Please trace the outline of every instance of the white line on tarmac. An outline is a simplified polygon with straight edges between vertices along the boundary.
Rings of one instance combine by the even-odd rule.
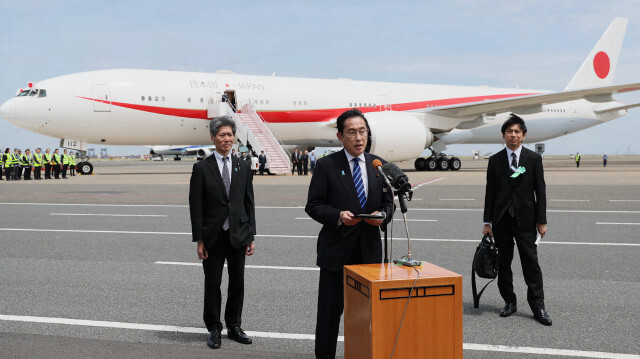
[[[441,198],[438,200],[443,201],[475,201],[475,199],[464,199],[448,198]]]
[[[640,202],[640,199],[628,199],[626,200],[608,200],[611,202]]]
[[[288,270],[311,271],[319,271],[319,267],[304,267],[282,266],[275,266],[253,265],[245,265],[245,268],[256,269],[265,269]],[[160,261],[156,261],[155,264],[168,265],[193,266],[200,266],[203,264],[200,262],[174,262]],[[227,263],[223,266],[227,267]]]
[[[78,230],[56,229],[39,229],[17,228],[0,228],[0,231],[15,231],[48,232],[60,232],[83,233],[97,233],[120,234],[140,234],[163,235],[193,235],[189,232],[155,232],[133,231],[117,231],[95,230]],[[546,241],[542,240],[541,244],[575,245],[608,246],[640,246],[640,243],[618,243],[614,242],[610,243],[602,242],[596,242],[592,243],[588,242],[568,242]],[[412,241],[443,242],[478,242],[478,240],[472,239],[448,239],[426,238],[411,238]],[[317,235],[292,235],[270,234],[261,235],[259,234],[254,237],[288,238],[300,238],[317,239]],[[406,240],[406,238],[393,238],[396,240]]]
[[[103,214],[83,213],[51,213],[48,215],[55,216],[101,216],[122,217],[169,217],[166,215],[148,215],[126,214]]]
[[[596,224],[605,225],[640,225],[640,223],[623,223],[605,222],[596,222]]]
[[[69,203],[65,204],[61,203],[0,203],[0,205],[24,205],[47,206],[85,206],[108,207],[158,207],[181,208],[188,208],[188,205],[139,205],[117,204],[73,204]],[[640,214],[640,211],[608,210],[547,210],[547,213],[605,213],[617,214],[621,213],[630,214]],[[415,208],[411,208],[410,211],[450,211],[473,212],[482,212],[483,208]],[[304,206],[256,206],[256,209],[304,209]]]
[[[0,320],[32,323],[55,324],[122,329],[182,333],[208,334],[207,329],[200,327],[189,327],[135,323],[106,321],[98,321],[62,318],[8,315],[0,315]],[[573,350],[546,348],[509,346],[469,343],[463,343],[463,349],[467,350],[497,352],[520,353],[574,357],[608,359],[640,359],[640,355],[617,353]],[[300,340],[314,340],[315,336],[311,334],[246,331],[247,335],[259,338],[289,339]],[[339,336],[338,341],[344,342],[344,336]],[[223,329],[221,334],[226,335],[226,330]]]
[[[437,220],[429,219],[407,219],[408,222],[437,222]],[[308,217],[296,217],[293,219],[298,220],[312,220],[312,218]],[[403,221],[403,219],[397,219],[397,218],[393,220],[396,221]]]
[[[418,184],[413,187],[412,189],[415,190],[425,185],[426,185],[440,181],[445,179],[448,177],[441,177],[435,179],[426,181]]]
[[[588,202],[591,200],[583,199],[550,199],[550,201],[557,202]]]

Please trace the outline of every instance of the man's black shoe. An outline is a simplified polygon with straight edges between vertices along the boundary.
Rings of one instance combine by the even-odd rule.
[[[517,307],[516,303],[506,303],[505,307],[500,311],[500,316],[502,317],[506,317],[510,316],[516,312],[517,311]]]
[[[542,324],[547,326],[551,326],[552,325],[552,321],[549,315],[546,311],[545,309],[536,309],[538,310],[534,311],[534,316],[537,321]]]
[[[234,326],[227,329],[227,334],[228,338],[242,344],[252,344],[252,339],[245,334],[243,330],[239,327],[238,326]]]
[[[221,346],[221,331],[219,330],[214,330],[210,332],[210,336],[207,341],[207,345],[212,349],[219,349]]]

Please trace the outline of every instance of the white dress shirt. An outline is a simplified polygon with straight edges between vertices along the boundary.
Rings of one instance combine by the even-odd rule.
[[[363,153],[358,156],[359,160],[358,163],[360,167],[363,184],[365,195],[368,199],[368,177],[365,159],[364,153]],[[352,175],[353,177],[353,161],[352,161],[355,156],[352,156],[349,152],[345,150],[345,152],[349,165]]]

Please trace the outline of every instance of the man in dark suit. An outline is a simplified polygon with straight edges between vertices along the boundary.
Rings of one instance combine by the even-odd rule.
[[[197,255],[202,261],[205,278],[203,319],[210,334],[207,344],[213,349],[220,348],[222,324],[220,319],[221,303],[221,281],[225,259],[227,262],[229,279],[227,299],[224,318],[229,338],[243,344],[251,344],[252,340],[241,330],[241,319],[244,295],[244,277],[245,257],[254,254],[254,237],[256,233],[255,210],[251,171],[248,163],[230,155],[231,147],[235,139],[236,126],[234,121],[227,115],[211,120],[210,131],[212,140],[215,145],[215,153],[194,165],[190,183],[189,202],[193,241],[197,243]]]
[[[294,152],[291,156],[292,168],[292,176],[295,172],[299,172],[297,173],[300,174],[299,171],[300,153],[298,152],[298,148],[295,148]]]
[[[264,174],[264,170],[267,162],[267,157],[264,153],[264,151],[261,151],[261,153],[259,156],[259,171],[260,175],[262,175]]]
[[[305,150],[301,157],[301,165],[303,172],[304,176],[308,175],[308,167],[309,157],[308,150]]]
[[[512,113],[501,129],[506,148],[490,157],[487,170],[483,234],[494,235],[499,254],[498,288],[506,304],[499,314],[503,317],[508,317],[517,311],[516,295],[513,290],[513,274],[511,268],[514,249],[514,240],[518,248],[524,277],[528,288],[527,299],[536,320],[545,325],[551,325],[552,321],[545,308],[542,273],[538,262],[536,236],[539,232],[541,239],[546,233],[546,193],[542,161],[541,156],[521,146],[526,136],[527,129],[523,119]]]
[[[386,222],[390,220],[393,207],[392,193],[384,191],[385,185],[384,178],[372,167],[372,161],[378,157],[364,152],[367,144],[369,128],[364,116],[358,109],[351,109],[340,115],[337,120],[337,138],[342,142],[344,149],[318,160],[310,183],[305,211],[312,218],[323,225],[318,237],[317,250],[317,264],[320,268],[320,274],[315,346],[316,358],[335,358],[336,347],[341,315],[343,311],[343,266],[350,264],[380,263],[382,259],[381,237],[379,227],[384,220],[361,220],[354,216],[360,214],[377,214],[381,212],[387,213]]]

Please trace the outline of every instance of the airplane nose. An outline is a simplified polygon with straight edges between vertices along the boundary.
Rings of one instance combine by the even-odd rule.
[[[1,118],[9,122],[14,123],[15,119],[15,105],[13,101],[12,100],[8,100],[0,106],[0,118]]]

